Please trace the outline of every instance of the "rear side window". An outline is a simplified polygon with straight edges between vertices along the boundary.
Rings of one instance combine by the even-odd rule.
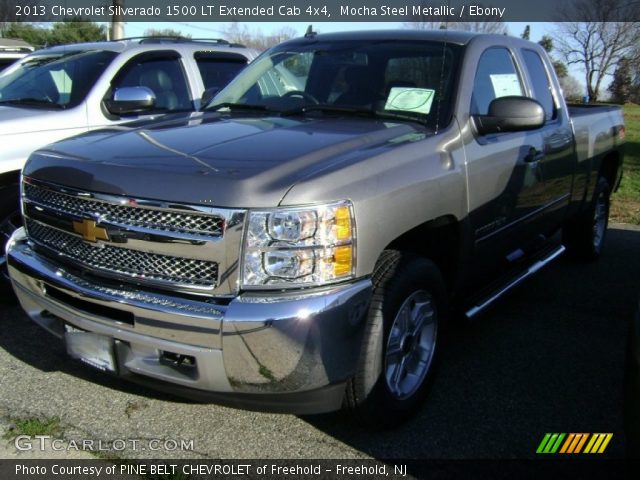
[[[243,55],[212,52],[196,52],[194,56],[204,84],[204,89],[209,89],[213,88],[222,89],[247,65],[248,60]]]
[[[523,92],[522,85],[517,71],[511,55],[507,48],[488,48],[482,55],[479,61],[476,73],[472,95],[471,114],[477,114],[484,115],[488,114],[489,105],[494,99],[506,96],[522,96]]]
[[[522,51],[524,61],[532,83],[534,98],[540,102],[544,108],[546,121],[550,120],[555,117],[555,107],[548,76],[541,58],[535,51],[526,49]]]

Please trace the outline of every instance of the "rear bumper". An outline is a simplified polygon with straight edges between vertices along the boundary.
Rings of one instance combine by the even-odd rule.
[[[341,407],[345,381],[354,374],[363,334],[364,320],[371,295],[371,282],[367,279],[344,285],[310,292],[258,294],[243,294],[226,302],[213,302],[127,289],[118,285],[104,285],[65,270],[33,250],[20,229],[13,236],[7,252],[11,282],[23,308],[34,321],[58,337],[65,338],[65,324],[112,338],[117,375],[162,390],[203,401],[210,400],[251,409],[297,413],[316,413],[335,410]],[[178,356],[189,357],[191,365],[171,362]]]

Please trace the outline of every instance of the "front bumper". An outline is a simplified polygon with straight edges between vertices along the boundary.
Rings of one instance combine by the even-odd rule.
[[[140,290],[131,290],[130,286],[98,283],[92,278],[68,271],[35,252],[25,237],[23,228],[14,233],[8,246],[7,255],[12,284],[23,308],[34,321],[60,338],[65,338],[65,325],[112,338],[117,375],[159,389],[200,400],[211,400],[244,408],[295,413],[316,413],[340,409],[345,381],[355,373],[371,291],[371,283],[367,278],[350,284],[306,292],[285,293],[281,292],[241,294],[230,301],[199,300]],[[191,359],[187,364],[170,361],[178,357]]]

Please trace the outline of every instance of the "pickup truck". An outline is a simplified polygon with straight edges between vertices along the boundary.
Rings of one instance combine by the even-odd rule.
[[[141,37],[115,41],[56,46],[36,51],[5,70],[0,77],[0,140],[3,145],[0,155],[0,253],[0,268],[4,269],[4,247],[10,235],[19,223],[18,183],[20,170],[33,151],[50,143],[98,128],[179,111],[196,111],[200,106],[200,100],[206,90],[221,89],[249,62],[257,56],[257,51],[219,39],[198,40],[175,37]]]
[[[613,107],[567,107],[547,55],[538,45],[513,37],[440,31],[374,31],[336,34],[309,34],[272,48],[247,67],[200,112],[131,127],[96,131],[41,149],[31,156],[21,176],[25,226],[14,234],[8,246],[9,271],[16,294],[31,319],[65,341],[70,355],[112,374],[192,398],[259,410],[313,414],[347,408],[358,420],[375,427],[390,427],[410,417],[430,390],[443,337],[454,316],[477,316],[507,291],[568,249],[578,258],[592,260],[601,253],[606,234],[610,192],[620,183],[624,129],[621,111]]]

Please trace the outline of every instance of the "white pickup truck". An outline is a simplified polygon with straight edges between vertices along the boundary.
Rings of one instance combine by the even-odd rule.
[[[0,72],[18,60],[24,57],[28,54],[34,51],[34,47],[23,41],[22,40],[6,38],[0,38]]]
[[[173,112],[196,111],[200,106],[202,96],[217,92],[258,55],[256,51],[224,40],[204,40],[157,37],[148,37],[115,41],[58,46],[37,51],[4,70],[0,76],[0,221],[0,269],[5,262],[4,247],[8,238],[20,223],[18,195],[19,172],[30,154],[40,147],[87,131]]]

